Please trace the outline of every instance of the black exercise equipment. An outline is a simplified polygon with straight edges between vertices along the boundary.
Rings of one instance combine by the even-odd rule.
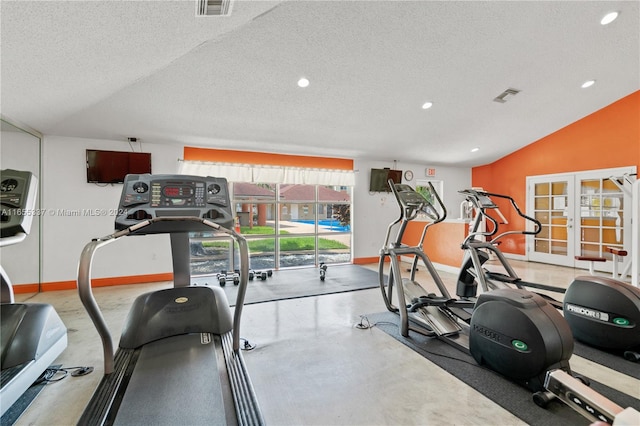
[[[240,279],[240,270],[235,270],[231,272],[223,270],[219,273],[215,275],[218,281],[220,286],[225,287],[227,282],[233,282],[234,285],[239,285]]]
[[[476,297],[479,283],[483,292],[499,288],[511,288],[516,287],[521,289],[532,288],[562,293],[566,290],[553,286],[523,281],[517,274],[498,247],[500,239],[508,235],[518,234],[523,235],[534,235],[540,232],[541,228],[540,222],[522,213],[515,202],[511,197],[478,190],[469,189],[459,191],[472,203],[477,213],[475,218],[471,225],[468,235],[460,246],[466,252],[458,277],[456,293],[459,297]],[[499,226],[497,220],[487,213],[487,210],[497,209],[497,205],[492,202],[492,196],[508,199],[519,216],[535,225],[535,231],[522,230],[504,232],[496,236]],[[489,271],[483,268],[484,263],[489,260],[491,254],[495,255],[503,267],[506,273]],[[561,303],[542,294],[554,307],[561,308]],[[482,223],[491,223],[490,230],[483,229]],[[492,241],[485,241],[490,237]]]
[[[261,280],[265,280],[268,278],[272,277],[273,273],[274,272],[270,269],[266,270],[250,270],[249,273],[249,280],[253,280],[255,278]]]
[[[595,347],[621,352],[627,360],[640,361],[640,289],[623,282],[604,277],[590,276],[576,277],[566,290],[560,287],[528,282],[520,279],[498,246],[503,237],[516,234],[527,235],[537,235],[542,229],[540,221],[523,214],[512,197],[478,190],[468,189],[459,192],[465,195],[466,199],[473,204],[476,214],[468,236],[461,245],[466,254],[459,273],[456,294],[461,297],[475,297],[479,283],[483,292],[497,288],[531,288],[565,294],[562,303],[546,295],[542,295],[556,308],[564,310],[564,316],[572,331],[573,336],[578,340]],[[499,233],[499,223],[487,212],[497,208],[491,197],[506,199],[517,214],[526,221],[533,224],[533,231],[516,230]],[[506,273],[486,270],[483,265],[490,259],[490,254],[494,255]],[[481,222],[490,223],[489,229],[485,230],[481,229]],[[491,240],[484,242],[481,237]]]
[[[427,199],[408,185],[395,184],[391,180],[389,184],[401,210],[400,217],[388,226],[379,262],[379,283],[387,310],[400,314],[400,334],[408,338],[410,331],[437,338],[471,354],[479,364],[484,364],[505,377],[532,390],[535,403],[543,407],[556,396],[590,420],[610,421],[622,414],[640,415],[633,409],[623,409],[592,390],[579,380],[571,376],[569,362],[573,349],[573,339],[570,328],[560,313],[541,296],[526,290],[506,287],[482,293],[479,297],[452,298],[431,262],[422,249],[428,228],[444,220],[446,216],[445,207],[430,182],[429,187],[443,214],[439,213]],[[403,244],[402,240],[409,222],[417,217],[422,211],[434,221],[425,223],[421,237],[416,247]],[[414,278],[419,260],[424,264],[439,294],[427,292]],[[407,256],[413,258],[410,278],[401,277],[400,256]],[[384,264],[389,258],[390,270],[385,283]],[[397,288],[398,306],[392,303],[393,287]],[[390,242],[393,228],[399,224],[396,237]]]
[[[0,268],[2,292],[2,303],[0,307],[1,369],[1,385],[0,392],[1,410],[0,415],[4,414],[41,375],[67,347],[66,327],[53,307],[49,304],[35,303],[15,303],[12,283],[4,268]],[[35,210],[37,187],[37,178],[30,172],[7,169],[0,172],[1,184],[0,190],[2,213],[0,224],[1,233],[0,246],[4,247],[22,242],[30,232],[32,221],[37,214]]]
[[[326,276],[326,272],[328,268],[328,266],[323,262],[322,261],[319,265],[320,276],[320,280],[323,281],[325,280]]]
[[[453,299],[435,268],[423,250],[423,244],[428,228],[441,222],[446,218],[446,208],[430,184],[431,190],[443,213],[439,213],[425,197],[407,185],[390,183],[391,189],[401,209],[400,217],[388,227],[383,247],[380,253],[379,271],[380,285],[387,309],[399,313],[401,320],[400,333],[407,338],[410,330],[429,336],[437,337],[472,355],[477,362],[487,365],[495,371],[535,392],[544,390],[544,380],[548,371],[556,369],[569,370],[569,361],[573,348],[573,340],[569,328],[558,312],[546,303],[542,297],[524,290],[508,289],[483,294],[477,299]],[[419,243],[415,246],[403,245],[402,240],[408,223],[416,218],[422,210],[434,221],[425,223]],[[431,277],[438,293],[429,293],[414,279],[419,260],[425,266]],[[402,279],[399,262],[401,255],[412,258],[411,277]],[[387,257],[391,263],[388,280],[385,284],[383,270]],[[391,304],[394,285],[398,293],[398,307]],[[400,223],[394,242],[390,242],[392,228]]]
[[[564,317],[569,324],[575,339],[595,347],[622,353],[626,360],[640,362],[640,289],[628,284],[607,277],[587,276],[580,276],[575,278],[568,288],[563,300]]]
[[[240,349],[240,323],[248,279],[248,248],[246,239],[232,229],[233,218],[227,182],[222,178],[175,175],[147,175],[126,176],[115,225],[117,232],[89,242],[81,254],[78,274],[79,295],[102,340],[104,356],[104,376],[80,419],[79,424],[125,423],[130,424],[224,424],[260,425],[264,422]],[[124,327],[115,357],[110,333],[93,295],[91,287],[91,265],[95,250],[124,236],[170,233],[174,272],[174,287],[141,295],[134,302]],[[233,316],[225,294],[221,288],[191,286],[190,267],[189,232],[212,232],[233,238],[239,247],[240,263],[238,292]]]

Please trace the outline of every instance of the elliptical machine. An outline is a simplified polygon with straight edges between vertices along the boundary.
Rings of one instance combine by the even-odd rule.
[[[640,362],[640,289],[620,281],[605,277],[593,276],[578,276],[566,289],[558,287],[524,281],[516,273],[498,246],[503,237],[514,234],[535,235],[541,231],[542,225],[538,220],[523,214],[511,196],[470,189],[458,191],[465,195],[467,200],[472,203],[477,213],[469,234],[460,247],[466,252],[458,278],[456,294],[461,297],[475,297],[479,283],[483,292],[498,288],[532,288],[565,294],[562,303],[546,295],[542,295],[551,305],[564,310],[564,317],[569,325],[575,339],[595,347],[620,352],[629,361]],[[534,225],[533,231],[517,230],[499,233],[499,223],[487,212],[497,208],[491,197],[506,199],[519,216]],[[490,259],[490,254],[495,256],[505,272],[490,271],[483,266]],[[489,230],[483,231],[479,225],[483,222],[491,224]],[[492,241],[484,241],[479,237],[490,237]]]
[[[407,185],[388,182],[401,210],[400,217],[388,226],[383,247],[380,252],[379,270],[380,286],[387,309],[400,315],[400,333],[407,338],[410,330],[428,336],[436,337],[472,355],[477,362],[486,365],[509,379],[525,386],[534,392],[545,391],[544,383],[547,372],[560,369],[570,373],[569,360],[573,350],[573,340],[570,329],[559,313],[540,296],[525,290],[506,288],[482,294],[477,298],[469,297],[453,299],[435,268],[423,250],[423,244],[428,228],[444,220],[446,216],[446,208],[431,185],[431,191],[444,213],[439,213],[425,197]],[[425,225],[420,239],[416,247],[401,243],[408,223],[416,218],[422,210],[434,221]],[[435,285],[435,293],[427,291],[414,279],[419,261],[426,267]],[[402,278],[399,259],[403,256],[413,257],[410,278]],[[388,258],[391,263],[387,283],[384,278],[384,265]],[[397,306],[392,303],[393,287],[397,287]],[[399,223],[398,230],[392,242],[391,237],[393,229]]]
[[[379,261],[379,281],[383,299],[388,310],[400,315],[400,334],[408,338],[410,331],[437,338],[471,355],[479,364],[483,364],[507,378],[526,387],[534,392],[533,401],[543,408],[556,397],[591,421],[601,421],[611,424],[615,420],[631,426],[640,415],[634,408],[624,409],[588,387],[580,376],[572,377],[568,360],[573,352],[573,338],[569,327],[558,311],[541,296],[523,289],[503,288],[480,294],[478,298],[472,297],[452,298],[437,271],[423,250],[423,244],[428,228],[446,219],[446,208],[430,182],[429,187],[443,213],[439,213],[427,199],[408,185],[392,183],[391,179],[388,183],[400,207],[400,217],[388,226]],[[425,223],[421,237],[415,247],[402,242],[408,223],[416,218],[421,211],[433,220]],[[439,294],[428,292],[414,279],[420,261],[426,267]],[[409,278],[401,277],[400,256],[413,257]],[[385,282],[384,267],[388,257],[390,262],[390,271]],[[397,289],[397,306],[392,303],[394,285]],[[395,239],[391,241],[392,230],[399,224]]]

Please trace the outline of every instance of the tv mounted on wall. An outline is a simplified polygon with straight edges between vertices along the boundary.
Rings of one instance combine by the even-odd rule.
[[[401,183],[402,179],[402,170],[393,170],[388,168],[380,169],[373,169],[372,167],[370,177],[370,183],[369,192],[391,192],[391,189],[388,184],[388,180],[392,179],[394,183]]]
[[[87,149],[86,154],[87,183],[123,183],[124,179],[127,174],[140,174],[151,173],[151,153],[92,150]]]

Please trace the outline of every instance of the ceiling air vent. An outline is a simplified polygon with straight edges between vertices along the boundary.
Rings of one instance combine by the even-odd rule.
[[[230,15],[231,11],[232,0],[197,0],[197,7],[196,16],[225,16]]]
[[[509,88],[493,99],[494,102],[503,103],[507,102],[507,97],[516,95],[516,94],[520,92],[520,90]]]

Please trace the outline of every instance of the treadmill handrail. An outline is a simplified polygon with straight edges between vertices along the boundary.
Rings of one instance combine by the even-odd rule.
[[[216,231],[224,233],[230,236],[238,243],[241,263],[240,268],[240,277],[234,313],[232,336],[233,340],[233,350],[237,353],[240,349],[240,321],[248,282],[249,268],[248,245],[245,238],[231,229],[227,229],[207,219],[185,216],[173,216],[169,217],[159,217],[143,221],[123,230],[118,231],[104,237],[92,240],[84,247],[79,262],[77,284],[80,299],[102,339],[104,360],[104,374],[111,374],[114,370],[114,348],[112,338],[108,327],[93,293],[91,283],[91,266],[95,252],[100,248],[122,237],[132,235],[157,222],[166,221],[191,221],[200,223],[212,228]]]

